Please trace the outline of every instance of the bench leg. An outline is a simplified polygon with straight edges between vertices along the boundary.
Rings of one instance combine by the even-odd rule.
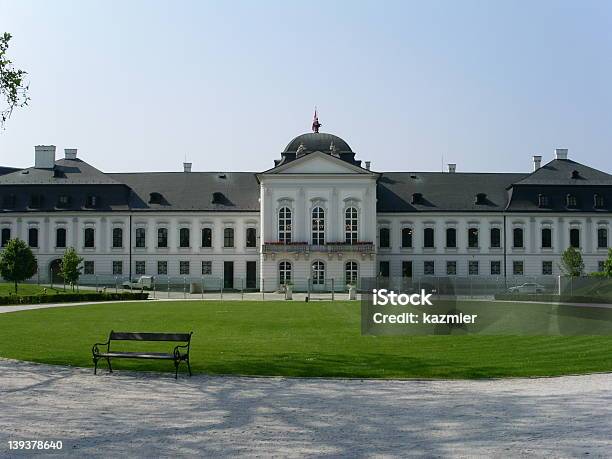
[[[186,359],[187,366],[188,366],[189,375],[191,378],[192,374],[192,373],[190,365],[189,359]]]
[[[175,366],[175,379],[178,379],[178,373],[179,361],[175,360],[174,362]]]
[[[98,374],[97,373],[97,367],[98,359],[94,357],[93,359],[94,367],[94,375]]]
[[[109,368],[109,372],[112,373],[113,373],[113,371],[110,358],[107,358],[107,360]]]

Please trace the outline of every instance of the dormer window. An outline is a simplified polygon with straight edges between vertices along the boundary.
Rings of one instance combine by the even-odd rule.
[[[575,170],[574,169],[571,173],[571,178],[574,179],[578,179],[580,178],[580,174],[579,171]]]
[[[62,208],[66,208],[70,206],[71,200],[70,196],[66,195],[60,195],[58,198],[57,207]]]
[[[605,204],[604,198],[602,195],[598,194],[594,194],[594,207],[598,209],[604,208]]]
[[[539,194],[538,197],[538,207],[543,208],[548,207],[549,205],[549,198],[547,195]]]
[[[482,205],[482,204],[486,204],[487,200],[487,195],[484,193],[477,193],[475,199],[475,204]]]
[[[88,208],[95,208],[98,206],[99,202],[99,198],[95,195],[88,195],[86,199],[85,206]]]
[[[153,192],[151,193],[150,194],[149,203],[152,204],[161,204],[163,200],[163,198],[161,194],[157,192]]]
[[[16,196],[13,194],[8,194],[3,197],[3,202],[2,204],[4,209],[12,209],[15,207],[16,201]]]
[[[569,208],[576,208],[577,206],[577,199],[575,195],[569,194],[566,197],[566,206]]]
[[[43,200],[43,196],[38,194],[34,194],[36,195],[31,195],[30,199],[30,203],[29,207],[33,209],[40,209],[42,206]]]
[[[423,195],[420,193],[413,193],[412,196],[412,204],[421,204],[423,200]]]

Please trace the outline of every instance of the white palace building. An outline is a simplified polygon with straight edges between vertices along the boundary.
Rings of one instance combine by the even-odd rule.
[[[556,149],[554,158],[542,165],[540,156],[533,156],[533,171],[524,173],[462,173],[449,163],[448,172],[374,172],[369,163],[358,160],[346,141],[337,136],[318,132],[318,124],[312,132],[293,138],[270,169],[260,172],[191,172],[191,163],[185,163],[183,172],[103,173],[77,156],[76,149],[66,149],[64,158],[56,159],[56,146],[36,146],[34,166],[22,169],[0,167],[0,226],[2,247],[12,238],[21,238],[30,244],[39,262],[39,281],[47,282],[57,274],[60,259],[66,247],[75,247],[84,259],[83,283],[96,277],[135,278],[145,274],[159,278],[218,278],[225,288],[278,289],[279,284],[292,281],[297,289],[309,278],[313,289],[328,289],[330,278],[343,285],[363,277],[420,278],[424,276],[472,276],[506,278],[559,275],[560,253],[570,245],[581,249],[587,272],[599,270],[607,254],[612,213],[612,176],[569,159],[566,149]]]

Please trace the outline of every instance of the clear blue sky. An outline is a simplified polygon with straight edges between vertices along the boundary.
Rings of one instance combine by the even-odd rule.
[[[33,163],[34,144],[55,144],[63,156],[63,148],[78,148],[81,157],[104,171],[181,170],[185,154],[197,170],[263,170],[269,168],[293,136],[310,130],[313,107],[318,105],[322,130],[342,136],[362,160],[371,160],[374,170],[441,170],[441,161],[458,163],[458,171],[529,171],[533,154],[542,154],[548,162],[555,147],[569,147],[571,158],[612,173],[612,1],[397,1],[347,2],[239,1],[198,2],[108,1],[0,1],[0,30],[13,33],[10,54],[17,66],[28,71],[32,98],[30,107],[16,111],[0,136],[0,165],[28,166]]]

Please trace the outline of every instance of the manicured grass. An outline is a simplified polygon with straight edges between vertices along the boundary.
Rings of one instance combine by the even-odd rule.
[[[48,287],[42,286],[35,284],[18,284],[18,288],[17,295],[22,296],[26,296],[43,294],[46,287],[47,289],[47,294],[55,294],[70,293],[72,289],[68,288],[64,291],[63,287]],[[14,284],[10,283],[0,283],[0,296],[15,295],[15,291]]]
[[[612,371],[612,336],[552,337],[466,336],[373,337],[360,335],[360,304],[356,302],[256,302],[178,301],[111,304],[46,309],[0,314],[0,356],[45,363],[91,367],[91,347],[94,342],[105,341],[111,328],[117,331],[194,331],[191,358],[195,373],[266,375],[392,378],[474,378],[516,376],[537,376]],[[132,369],[172,371],[172,362],[117,361],[113,365],[118,369]],[[167,343],[153,343],[146,348],[164,351],[173,345]],[[143,343],[128,343],[128,348],[144,349]]]

